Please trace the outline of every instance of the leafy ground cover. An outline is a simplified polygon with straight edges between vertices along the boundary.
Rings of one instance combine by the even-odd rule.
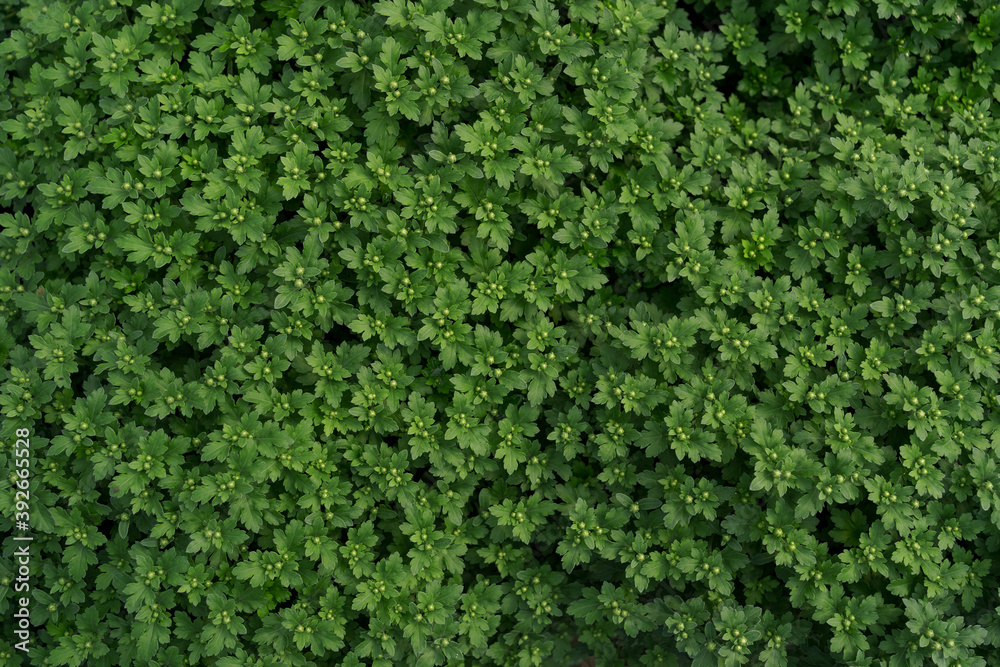
[[[209,0],[0,1],[0,431],[3,435],[1,657],[9,665],[297,666],[594,665],[986,667],[1000,655],[1000,411],[1000,222],[997,212],[1000,7],[980,0],[785,0],[694,2],[667,0],[383,0],[376,2]],[[30,471],[31,589],[18,589],[16,482]],[[29,652],[16,647],[15,614],[26,594],[32,622]],[[31,467],[18,468],[17,429],[31,431]]]

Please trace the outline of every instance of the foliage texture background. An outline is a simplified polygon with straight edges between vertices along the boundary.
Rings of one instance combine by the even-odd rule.
[[[988,666],[1000,656],[1000,490],[998,409],[1000,221],[996,218],[1000,8],[980,0],[783,0],[695,2],[636,0],[383,0],[375,3],[263,0],[117,0],[1,2],[0,10],[0,388],[4,467],[12,483],[14,429],[32,428],[32,650],[27,657],[12,646],[14,561],[0,559],[0,660],[9,665],[307,666],[472,665],[731,665]],[[0,489],[5,554],[13,550],[13,486]]]

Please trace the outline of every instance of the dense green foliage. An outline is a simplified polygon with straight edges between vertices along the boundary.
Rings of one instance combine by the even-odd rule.
[[[559,665],[595,655],[597,665],[985,667],[1000,655],[1000,221],[997,214],[1000,7],[966,0],[779,0],[679,3],[672,0],[383,0],[373,3],[266,0],[1,0],[0,17],[0,398],[3,475],[14,482],[14,429],[32,429],[32,655],[14,649],[14,485],[3,485],[0,662],[11,665],[273,666]]]

